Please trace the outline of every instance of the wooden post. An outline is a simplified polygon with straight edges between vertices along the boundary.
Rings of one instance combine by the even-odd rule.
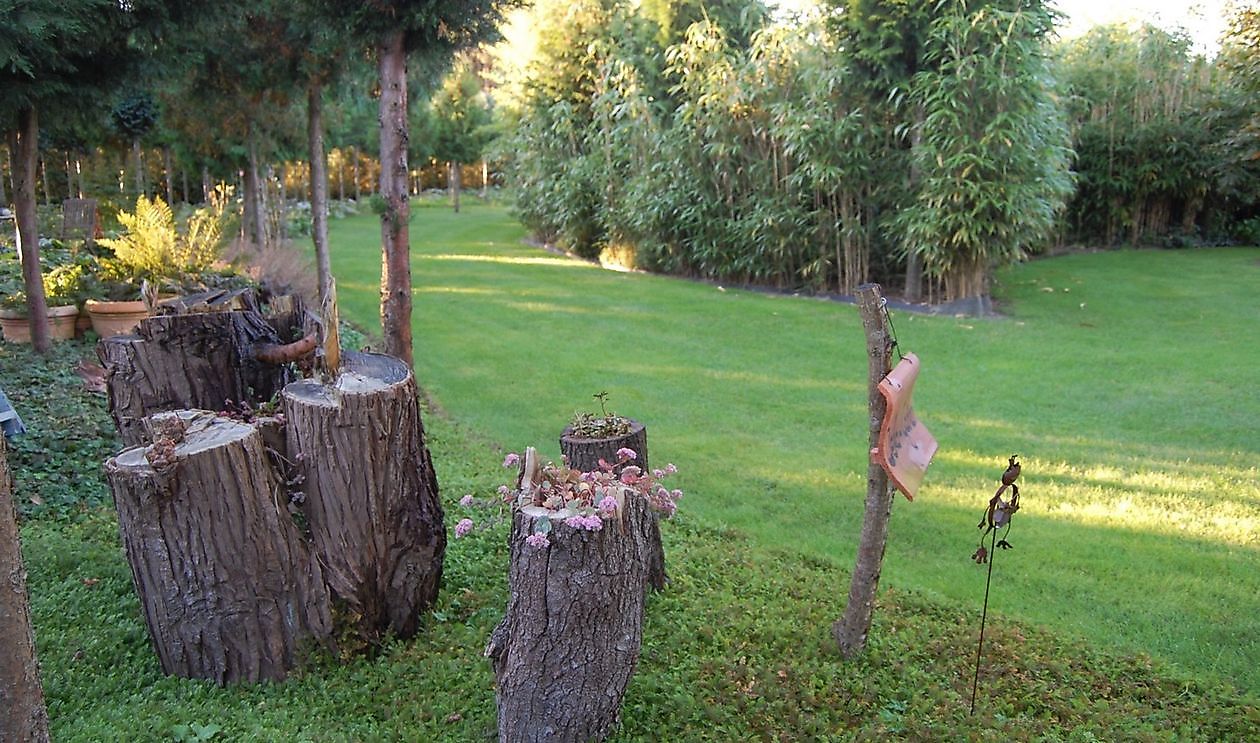
[[[16,522],[16,512],[5,451],[4,437],[0,434],[0,649],[0,710],[0,741],[49,741],[48,721],[36,656],[26,583],[26,574],[21,556],[19,535]]]
[[[880,429],[885,415],[886,403],[878,388],[879,383],[891,369],[892,339],[888,329],[880,285],[864,284],[858,288],[858,303],[867,345],[868,359],[868,400],[869,412],[868,479],[864,518],[848,601],[843,617],[833,625],[833,633],[843,657],[852,659],[864,650],[870,627],[883,561],[894,492],[882,467],[869,458],[869,449],[877,448]]]

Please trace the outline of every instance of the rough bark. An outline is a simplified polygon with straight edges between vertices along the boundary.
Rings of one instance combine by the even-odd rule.
[[[0,648],[5,649],[0,654],[0,710],[0,741],[47,741],[49,737],[48,722],[36,654],[26,581],[26,574],[21,554],[15,507],[5,449],[4,437],[0,434]]]
[[[413,363],[411,319],[412,309],[409,239],[408,144],[407,93],[405,35],[402,30],[395,30],[385,35],[378,47],[380,87],[379,114],[380,149],[380,193],[385,206],[381,216],[383,254],[381,288],[381,315],[385,352],[404,361],[410,368]]]
[[[186,421],[187,433],[169,438],[156,435],[157,447],[128,449],[105,464],[119,517],[120,532],[150,637],[164,672],[181,677],[211,679],[221,685],[239,681],[280,680],[301,661],[305,647],[332,636],[331,600],[321,570],[288,511],[282,483],[275,475],[259,429],[208,413],[185,412],[166,416]],[[165,442],[174,443],[174,462],[150,464],[145,455]]]
[[[623,436],[600,439],[592,439],[573,436],[572,427],[566,427],[560,436],[560,449],[570,466],[583,472],[596,471],[600,459],[610,462],[616,462],[616,452],[623,447],[634,450],[638,456],[634,464],[649,472],[647,432],[645,424],[633,420],[631,431]],[[649,508],[643,523],[643,532],[635,537],[643,540],[647,547],[645,552],[647,585],[654,590],[663,590],[668,581],[657,513]]]
[[[322,117],[322,86],[318,79],[312,79],[308,87],[308,133],[310,198],[312,221],[312,238],[315,250],[319,291],[318,301],[322,306],[327,300],[332,277],[328,241],[328,203],[327,156],[324,144],[324,135]]]
[[[40,263],[39,234],[35,188],[38,162],[38,113],[32,106],[18,110],[18,129],[13,140],[13,173],[15,181],[14,193],[15,209],[18,232],[18,247],[27,301],[27,312],[33,347],[37,353],[46,354],[51,348],[51,329],[42,279]]]
[[[301,480],[304,493],[303,509],[313,546],[337,599],[357,618],[362,635],[370,641],[380,639],[387,630],[404,638],[416,633],[420,614],[435,602],[440,585],[446,541],[446,534],[436,478],[419,413],[414,375],[400,360],[376,354],[346,353],[341,374],[332,385],[308,379],[290,384],[283,392],[287,449]]]
[[[509,604],[504,618],[493,632],[484,654],[491,659],[496,678],[499,740],[505,743],[590,741],[603,739],[616,724],[621,701],[637,662],[642,640],[646,556],[643,543],[626,536],[651,515],[643,499],[628,497],[625,509],[625,531],[615,522],[609,522],[598,532],[582,531],[557,523],[550,534],[550,546],[539,549],[524,542],[534,530],[535,518],[516,512],[510,537]]]
[[[833,635],[844,658],[853,658],[863,652],[869,631],[882,568],[894,492],[890,486],[887,474],[878,463],[869,459],[867,490],[863,523],[847,604],[843,617],[833,625]],[[878,447],[879,433],[886,410],[886,403],[877,386],[891,369],[892,339],[887,327],[879,284],[863,284],[858,291],[859,308],[866,338],[868,358],[868,450]]]
[[[143,418],[156,413],[181,409],[224,410],[228,401],[257,403],[269,400],[292,379],[286,366],[274,366],[254,359],[256,347],[283,342],[273,327],[259,314],[248,310],[152,317],[139,323],[138,334],[117,336],[101,341],[96,351],[106,369],[109,409],[125,445],[134,446],[144,441]]]

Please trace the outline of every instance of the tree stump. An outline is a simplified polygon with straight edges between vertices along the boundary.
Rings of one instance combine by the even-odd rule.
[[[36,657],[26,581],[26,573],[22,559],[9,469],[6,456],[4,435],[0,435],[0,649],[0,711],[0,741],[45,741],[49,739],[48,720]]]
[[[107,371],[108,407],[126,447],[144,443],[143,418],[157,413],[185,409],[224,410],[227,400],[255,403],[268,401],[293,379],[287,365],[268,364],[255,358],[257,349],[282,342],[274,329],[260,314],[247,310],[152,317],[141,322],[136,335],[117,336],[101,341],[96,351]]]
[[[570,467],[585,472],[597,470],[600,458],[611,463],[617,461],[616,452],[622,448],[629,448],[637,453],[636,465],[648,473],[648,447],[646,426],[638,421],[631,420],[631,431],[622,436],[594,439],[575,436],[571,425],[566,427],[560,436],[560,448]],[[665,568],[664,554],[659,525],[659,518],[655,511],[647,509],[648,516],[643,525],[645,538],[649,546],[646,556],[648,562],[646,574],[648,586],[657,591],[663,590],[668,580]]]
[[[598,532],[579,530],[557,522],[550,534],[550,545],[540,549],[525,542],[534,531],[535,518],[516,511],[510,536],[509,603],[505,617],[492,634],[484,654],[491,659],[496,678],[499,740],[503,743],[578,742],[603,739],[617,722],[621,701],[638,659],[641,648],[647,562],[643,540],[631,538],[653,514],[642,498],[627,496],[621,525],[611,520]]]
[[[287,510],[283,484],[274,472],[257,427],[202,412],[184,412],[163,417],[156,425],[153,446],[129,448],[105,463],[119,517],[120,531],[149,633],[165,673],[191,678],[212,679],[221,685],[237,681],[280,680],[299,662],[304,643],[327,641],[332,632],[331,601],[321,569]]]
[[[325,567],[325,576],[338,600],[357,618],[365,638],[376,640],[387,630],[403,638],[415,634],[420,614],[435,602],[441,581],[446,535],[436,478],[418,409],[416,384],[410,369],[397,358],[376,354],[348,353],[343,356],[342,372],[331,385],[308,379],[290,384],[283,390],[287,446],[304,490],[303,510],[314,549]]]

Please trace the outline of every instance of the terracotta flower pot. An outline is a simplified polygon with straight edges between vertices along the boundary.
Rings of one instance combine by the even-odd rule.
[[[0,310],[0,328],[6,341],[14,343],[31,343],[31,336],[26,312],[23,308],[16,310]],[[75,325],[78,315],[78,308],[72,305],[48,307],[47,313],[50,323],[50,333],[53,340],[66,340],[73,339],[75,334]]]
[[[93,328],[101,338],[105,338],[134,332],[139,321],[150,315],[144,302],[139,300],[129,301],[108,301],[88,300],[85,307],[91,318]]]

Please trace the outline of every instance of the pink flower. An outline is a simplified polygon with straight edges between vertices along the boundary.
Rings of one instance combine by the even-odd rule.
[[[566,519],[564,523],[568,526],[577,529],[583,529],[593,531],[599,531],[603,525],[603,520],[598,516],[593,514],[589,516],[576,516]]]
[[[614,469],[614,465],[610,464],[601,457],[598,461],[598,468],[603,471],[610,472]]]
[[[465,494],[459,501],[459,505],[462,507],[469,507],[473,505],[474,499],[471,494]]]
[[[505,485],[500,485],[497,490],[497,491],[504,501],[505,502],[510,502],[512,495],[510,489]]]
[[[521,456],[515,453],[508,453],[505,458],[503,464],[503,468],[512,467],[518,465]]]
[[[528,536],[525,540],[526,544],[532,547],[541,549],[545,548],[550,544],[546,534],[539,533],[535,533]]]
[[[622,471],[620,477],[621,482],[628,485],[634,485],[640,478],[642,471],[638,466],[628,465]]]
[[[610,516],[616,513],[618,506],[616,498],[609,494],[599,501],[598,506],[599,510],[604,514]]]
[[[474,523],[471,519],[465,518],[457,522],[455,529],[455,537],[458,538],[465,536],[473,530]]]
[[[622,447],[616,452],[616,456],[620,459],[631,460],[637,459],[637,453],[633,450],[626,447]]]
[[[666,472],[661,469],[655,469],[651,472],[654,478],[659,479],[666,477]]]

